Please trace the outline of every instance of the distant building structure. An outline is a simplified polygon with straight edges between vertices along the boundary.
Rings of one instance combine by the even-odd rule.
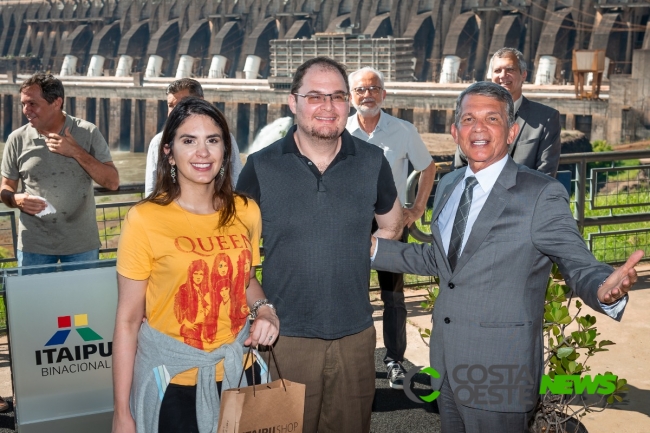
[[[332,54],[355,70],[361,64],[391,58],[395,78],[386,85],[390,90],[385,105],[395,115],[413,121],[421,132],[447,132],[455,95],[423,90],[429,82],[460,90],[455,83],[486,79],[491,55],[501,47],[512,46],[523,52],[529,65],[528,80],[550,85],[572,82],[571,65],[573,49],[603,49],[607,58],[604,86],[609,85],[609,100],[575,101],[566,96],[537,95],[525,86],[524,93],[560,110],[565,128],[583,130],[591,139],[606,139],[612,143],[650,136],[650,82],[643,70],[650,66],[650,0],[596,0],[589,2],[554,0],[540,3],[527,0],[212,0],[9,0],[0,2],[0,74],[7,72],[7,82],[0,81],[0,139],[25,121],[15,101],[17,95],[16,76],[40,70],[50,71],[66,80],[66,111],[98,124],[113,149],[141,151],[164,122],[167,114],[156,85],[163,86],[176,77],[194,76],[204,84],[207,98],[224,101],[221,105],[243,147],[254,139],[254,134],[269,122],[287,115],[286,90],[276,85],[292,66],[291,57],[309,58],[318,44],[329,43],[335,48]],[[235,82],[236,78],[249,80],[268,79],[272,85]],[[392,81],[417,81],[410,91]],[[112,81],[104,86],[90,85],[90,80]],[[340,53],[335,44],[347,46]],[[218,80],[233,80],[228,86]]]
[[[372,38],[361,35],[354,36],[341,32],[337,33],[317,33],[310,38],[294,39],[279,39],[271,40],[271,49],[270,58],[271,66],[269,82],[274,89],[289,88],[294,74],[297,69],[302,63],[310,58],[321,56],[329,57],[346,65],[350,72],[366,66],[372,67],[383,73],[385,81],[398,81],[403,82],[418,81],[414,74],[417,61],[413,51],[414,40],[409,38]]]

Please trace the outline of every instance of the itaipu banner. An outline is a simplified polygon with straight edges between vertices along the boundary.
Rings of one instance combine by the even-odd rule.
[[[101,268],[9,277],[5,278],[14,386],[15,390],[17,426],[26,425],[40,425],[50,420],[61,420],[92,416],[99,413],[106,415],[113,410],[112,370],[112,342],[117,298],[116,267]]]

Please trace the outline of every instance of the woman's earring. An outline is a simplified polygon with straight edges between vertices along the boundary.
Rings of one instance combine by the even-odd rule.
[[[176,170],[175,165],[172,165],[171,168],[171,175],[172,181],[175,185],[176,181]]]
[[[220,169],[219,174],[220,177],[223,177],[225,172],[225,169],[223,165]]]

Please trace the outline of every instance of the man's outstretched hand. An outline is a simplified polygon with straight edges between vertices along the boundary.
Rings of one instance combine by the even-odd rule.
[[[637,274],[634,268],[644,255],[643,250],[637,250],[630,256],[625,264],[615,270],[605,281],[598,290],[597,294],[599,301],[603,304],[610,304],[615,302],[624,297],[637,280]]]

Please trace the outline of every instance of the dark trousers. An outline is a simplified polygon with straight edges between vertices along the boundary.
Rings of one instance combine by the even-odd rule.
[[[534,409],[527,413],[507,412],[496,412],[467,407],[456,402],[451,388],[446,374],[442,386],[440,390],[441,394],[437,400],[440,416],[442,433],[528,433],[528,425],[533,415]]]
[[[196,386],[179,385],[170,383],[167,387],[162,401],[159,416],[159,433],[199,433],[196,415]],[[248,384],[253,384],[253,374],[255,374],[255,383],[259,384],[261,380],[259,363],[255,362],[252,367],[248,368],[245,372]],[[217,382],[218,391],[220,396],[221,390],[222,382]]]
[[[406,326],[407,312],[405,304],[404,291],[404,279],[403,274],[394,273],[383,271],[377,271],[378,279],[381,292],[381,299],[384,303],[383,320],[383,337],[385,346],[387,351],[383,361],[387,364],[392,361],[403,361],[407,344],[406,335]],[[406,243],[408,240],[409,229],[405,227],[400,241]],[[376,221],[373,221],[372,233],[378,229]]]

